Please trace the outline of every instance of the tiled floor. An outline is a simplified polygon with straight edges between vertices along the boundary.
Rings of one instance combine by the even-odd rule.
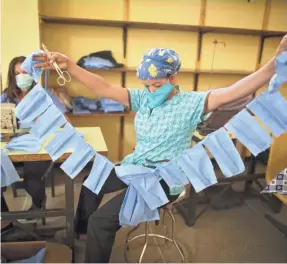
[[[287,239],[282,237],[281,233],[272,226],[264,217],[265,212],[270,212],[262,202],[258,199],[248,199],[242,206],[228,210],[216,211],[210,208],[197,221],[195,227],[187,227],[180,216],[176,214],[176,236],[187,257],[189,262],[287,262]],[[171,245],[165,245],[160,241],[151,239],[144,260],[148,262],[176,262],[180,261],[180,257]],[[63,180],[65,176],[59,170],[56,176],[56,197],[52,199],[50,188],[47,188],[47,208],[64,207],[64,191]],[[31,201],[30,197],[23,190],[19,190],[19,198],[13,198],[10,187],[5,194],[10,210],[20,210],[29,208]],[[123,251],[125,238],[129,228],[122,228],[117,235],[111,259],[111,262],[125,262]],[[130,261],[135,262],[139,256],[143,240],[132,243],[128,255]],[[81,241],[77,241],[75,260],[77,262],[83,262],[84,258],[85,242]],[[64,224],[64,217],[47,219],[47,227],[54,226],[60,226]],[[78,175],[75,185],[75,204],[76,206],[80,188],[80,182],[82,177]],[[283,222],[287,223],[287,207],[285,206],[279,215],[275,215]],[[161,226],[156,226],[152,225],[151,230],[164,232],[166,230]],[[111,195],[106,195],[105,201],[111,198]],[[40,227],[40,220],[38,224]]]

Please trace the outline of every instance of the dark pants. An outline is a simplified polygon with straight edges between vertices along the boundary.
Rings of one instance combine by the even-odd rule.
[[[33,205],[38,206],[36,207],[41,207],[45,198],[45,187],[44,180],[43,178],[44,174],[48,168],[50,163],[49,161],[40,161],[34,162],[25,162],[24,165],[24,187],[28,194],[31,196]],[[6,202],[4,197],[3,196],[2,189],[1,192],[1,212],[7,212],[10,210],[9,209]]]
[[[85,233],[87,227],[86,259],[86,262],[91,263],[105,263],[109,262],[110,257],[116,234],[116,233],[121,227],[119,223],[119,214],[121,206],[125,196],[127,185],[117,178],[114,170],[113,170],[104,185],[98,196],[84,186],[82,186],[76,217],[76,232]],[[98,209],[104,194],[121,190],[125,189]],[[172,201],[176,200],[178,196],[170,196],[168,193],[169,189],[166,183],[162,179],[161,184],[169,200]]]
[[[24,185],[25,189],[30,196],[31,196],[33,205],[34,205],[40,208],[45,198],[45,182],[43,178],[44,175],[50,164],[50,161],[39,161],[35,162],[25,162],[24,165]]]

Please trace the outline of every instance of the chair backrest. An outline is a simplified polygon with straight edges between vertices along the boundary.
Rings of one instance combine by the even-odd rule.
[[[16,118],[15,113],[15,104],[12,104],[4,103],[0,105],[1,109],[1,133],[4,134],[14,134],[17,128]]]
[[[266,183],[269,184],[280,172],[286,168],[287,168],[287,132],[285,132],[285,133],[278,137],[278,138],[274,137],[274,141],[272,144],[270,151],[268,163],[266,173]],[[276,194],[276,195],[283,203],[287,205],[287,196],[282,194]]]
[[[252,95],[245,98],[239,100],[235,102],[224,105],[217,110],[211,113],[209,117],[199,125],[197,129],[200,135],[205,136],[214,131],[220,128],[226,124],[230,119],[244,108],[253,98],[253,96]]]

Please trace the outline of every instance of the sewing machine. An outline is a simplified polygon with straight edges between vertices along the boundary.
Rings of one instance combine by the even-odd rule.
[[[17,126],[17,122],[15,112],[15,104],[3,103],[0,105],[1,109],[1,134],[3,138],[7,138],[8,139],[3,141],[10,141],[8,140],[12,138],[10,137],[14,137],[20,134],[24,134],[28,132],[28,130],[26,129],[18,129]]]

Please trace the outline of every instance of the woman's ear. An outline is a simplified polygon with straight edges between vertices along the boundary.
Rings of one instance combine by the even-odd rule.
[[[176,83],[176,79],[175,75],[171,75],[173,76],[170,76],[169,81],[172,85],[175,85]]]

